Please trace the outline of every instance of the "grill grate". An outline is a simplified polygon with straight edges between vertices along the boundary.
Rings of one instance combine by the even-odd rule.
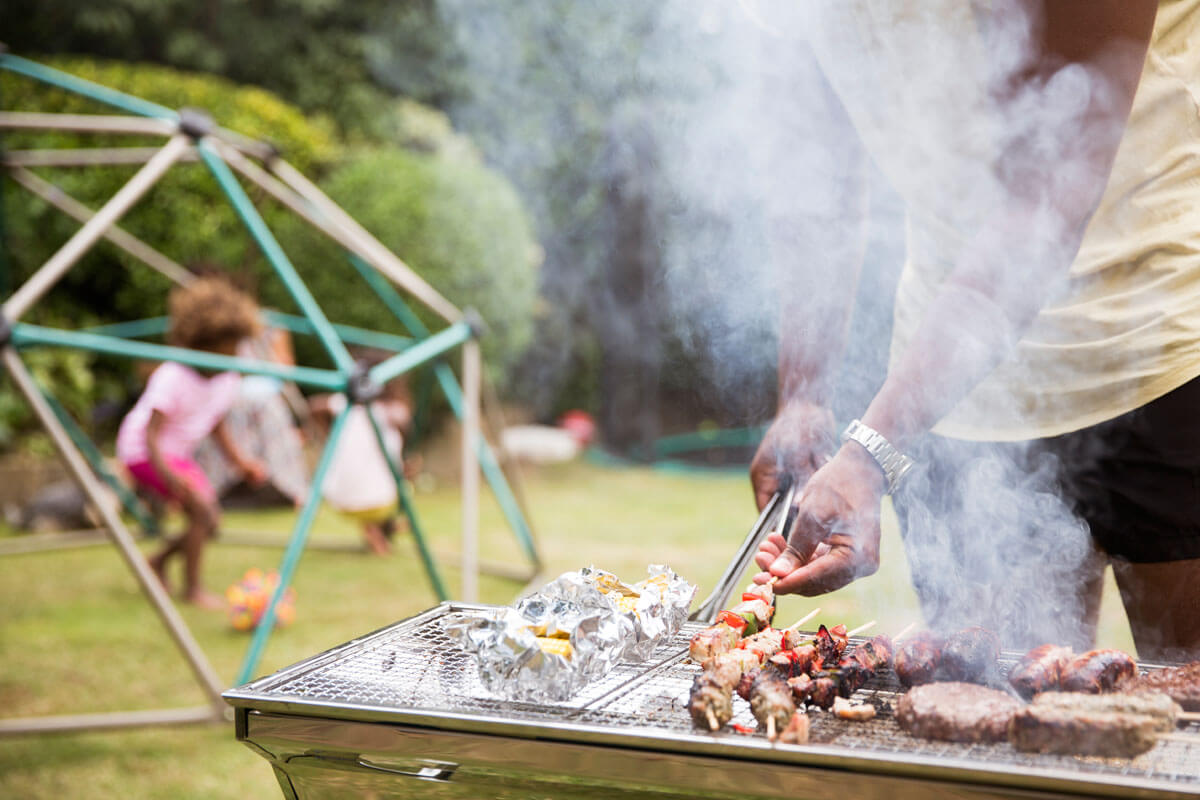
[[[453,606],[443,606],[242,688],[262,699],[288,701],[292,705],[322,703],[365,708],[459,713],[484,720],[565,723],[598,727],[613,733],[697,734],[686,711],[689,689],[700,668],[685,659],[688,640],[702,625],[690,622],[674,639],[661,646],[646,664],[622,664],[567,703],[536,704],[507,701],[491,695],[479,681],[473,657],[456,647],[441,629],[444,621],[462,613]],[[1010,770],[1057,771],[1065,777],[1086,776],[1169,781],[1183,791],[1200,791],[1200,723],[1179,730],[1195,735],[1195,742],[1168,740],[1134,760],[1018,753],[1008,744],[989,745],[928,741],[911,737],[899,729],[891,711],[901,689],[891,671],[883,671],[854,696],[877,707],[877,718],[867,722],[844,721],[819,710],[811,710],[810,741],[853,755],[966,762],[977,768],[993,765]],[[726,729],[711,738],[734,749],[762,736],[739,734]],[[733,723],[755,727],[749,704],[735,696]],[[1017,655],[1008,653],[1001,661],[1002,672],[1011,667]]]

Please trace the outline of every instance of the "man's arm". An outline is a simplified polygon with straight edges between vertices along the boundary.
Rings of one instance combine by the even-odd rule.
[[[1049,0],[1030,6],[1045,9],[1033,56],[1008,87],[1014,108],[1040,117],[1025,135],[1012,138],[996,170],[1004,198],[966,249],[928,310],[913,339],[861,419],[900,448],[928,430],[1009,354],[1068,270],[1105,187],[1130,108],[1153,26],[1156,4],[1148,0]],[[878,568],[878,503],[885,488],[880,470],[862,447],[851,441],[811,479],[800,500],[799,521],[788,544],[776,537],[759,552],[758,563],[779,578],[776,591],[812,594],[833,590]],[[1085,79],[1090,80],[1088,100],[1076,116],[1062,118],[1048,103],[1055,82]]]
[[[848,117],[814,61],[805,62],[788,94],[803,96],[802,113],[787,152],[780,154],[773,186],[766,199],[770,228],[770,251],[781,293],[777,416],[757,452],[750,468],[757,507],[762,508],[785,478],[803,484],[835,451],[834,420],[829,408],[837,366],[845,348],[852,307],[865,250],[868,190],[867,160]]]

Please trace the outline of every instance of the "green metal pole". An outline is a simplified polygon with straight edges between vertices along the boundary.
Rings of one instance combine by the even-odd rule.
[[[350,262],[411,335],[418,337],[428,336],[430,332],[420,319],[403,300],[390,282],[367,264],[355,253],[346,253]]]
[[[128,513],[135,518],[145,531],[154,534],[160,533],[158,522],[146,509],[141,500],[107,468],[102,455],[91,440],[79,427],[56,398],[39,385],[38,389],[72,441],[81,452],[93,470],[115,493]]]
[[[139,339],[145,337],[165,334],[169,327],[169,318],[164,316],[93,326],[83,329],[82,332],[119,338]]]
[[[323,452],[315,470],[309,494],[298,518],[291,538],[285,550],[279,571],[279,582],[256,628],[234,685],[244,684],[252,678],[275,623],[277,606],[290,584],[321,501],[321,488],[335,453],[352,406],[348,404],[334,419]]]
[[[279,275],[288,291],[308,320],[338,369],[348,374],[356,367],[353,360],[299,275],[228,166],[207,141],[201,140],[196,143],[196,149],[229,199],[235,210],[271,265]]]
[[[451,350],[471,338],[473,334],[470,324],[464,321],[460,321],[412,346],[400,353],[371,368],[368,373],[373,381],[383,384],[398,376]]]
[[[394,462],[392,456],[388,453],[382,429],[373,411],[367,403],[364,407],[370,420],[378,444],[396,484],[401,506],[409,522],[411,533],[428,576],[439,601],[446,601],[448,596],[431,553],[427,545],[407,489],[407,483],[402,473]]]
[[[413,345],[414,341],[411,337],[400,336],[336,323],[331,326],[344,342],[397,352],[402,351]],[[295,334],[313,334],[315,330],[311,323],[302,316],[287,314],[272,310],[264,311],[264,317],[270,325],[286,329]]]
[[[69,347],[123,357],[162,361],[173,361],[201,369],[263,375],[331,391],[344,391],[347,382],[346,377],[336,371],[284,365],[146,342],[127,340],[81,331],[67,331],[22,323],[14,323],[12,331],[12,341],[18,348],[34,345]]]
[[[530,527],[491,449],[481,436],[477,450],[481,469],[509,525],[532,564],[540,568],[541,563]],[[428,330],[407,305],[394,286],[351,253],[350,261],[389,309],[414,336],[428,336]],[[439,361],[434,364],[435,376],[447,399],[452,411],[458,419],[462,419],[462,392],[452,369],[443,362]]]
[[[44,83],[58,87],[110,106],[141,116],[174,121],[178,120],[178,114],[169,108],[150,102],[14,55],[5,53],[0,55],[0,67]]]

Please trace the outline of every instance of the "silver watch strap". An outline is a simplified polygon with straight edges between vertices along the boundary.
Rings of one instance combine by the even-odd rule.
[[[856,419],[851,421],[841,436],[842,441],[854,441],[866,449],[882,470],[887,481],[889,494],[893,494],[907,472],[914,466],[914,462],[896,448],[883,436],[873,429]]]

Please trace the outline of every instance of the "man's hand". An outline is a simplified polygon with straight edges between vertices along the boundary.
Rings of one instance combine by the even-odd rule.
[[[847,443],[830,462],[814,473],[801,493],[796,505],[798,513],[789,541],[785,543],[781,535],[773,534],[763,543],[754,560],[763,571],[754,580],[760,584],[777,577],[774,589],[778,594],[794,593],[810,596],[833,591],[860,577],[873,574],[879,567],[880,501],[886,488],[883,473],[865,450],[855,443]]]
[[[761,511],[779,487],[785,475],[795,486],[802,487],[817,470],[831,457],[835,450],[834,420],[831,412],[825,407],[810,403],[795,401],[784,407],[766,433],[751,463],[750,474],[756,505]]]

